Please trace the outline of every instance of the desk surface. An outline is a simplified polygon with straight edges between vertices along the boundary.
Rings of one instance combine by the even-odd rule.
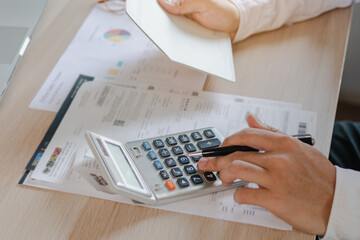
[[[93,6],[95,1],[80,0],[64,1],[49,0],[48,4],[33,37],[32,41],[13,78],[10,86],[0,105],[1,134],[0,139],[0,231],[2,239],[142,239],[145,235],[147,239],[163,239],[170,237],[177,239],[313,239],[313,236],[296,231],[287,232],[255,226],[224,221],[123,204],[76,195],[25,187],[17,185],[26,165],[55,116],[54,113],[29,109],[29,104],[62,54]],[[235,45],[234,54],[237,82],[234,83],[211,77],[206,81],[205,90],[302,103],[304,110],[316,111],[318,114],[316,138],[318,147],[324,154],[328,154],[335,114],[351,13],[350,8],[329,12],[315,19],[267,33],[257,35]]]

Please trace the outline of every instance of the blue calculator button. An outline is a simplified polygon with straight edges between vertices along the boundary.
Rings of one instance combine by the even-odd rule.
[[[155,162],[154,160],[154,165],[157,170],[163,169],[163,166],[161,162],[157,160]]]
[[[153,141],[154,146],[157,148],[161,148],[165,146],[163,141],[161,139],[157,139]]]
[[[202,140],[203,139],[202,135],[198,132],[193,132],[192,134],[191,132],[191,136],[195,141]]]
[[[200,175],[196,174],[197,175],[192,175],[190,178],[194,185],[195,183],[195,185],[203,183],[203,180]]]
[[[179,135],[178,139],[179,137],[179,139],[182,143],[186,143],[190,142],[190,138],[185,134],[180,134],[182,135]]]
[[[175,145],[177,144],[177,140],[173,137],[170,137],[166,138],[166,141],[170,146]]]
[[[181,147],[179,146],[174,146],[176,147],[172,147],[172,152],[176,155],[184,154],[183,153],[183,151]]]
[[[193,165],[188,165],[184,166],[184,169],[186,173],[190,175],[191,174],[193,174],[197,172],[197,171]]]
[[[195,152],[196,150],[196,148],[194,144],[190,143],[189,144],[185,144],[185,149],[189,152]]]
[[[144,141],[142,144],[143,147],[146,151],[151,150],[151,146],[149,142]]]
[[[219,139],[215,138],[213,139],[211,139],[198,142],[197,144],[200,149],[203,150],[210,148],[216,147],[220,146],[221,143]]]
[[[183,174],[181,170],[179,169],[181,168],[175,167],[177,168],[173,168],[171,169],[171,173],[174,177],[178,177],[183,176]]]
[[[214,132],[210,129],[206,130],[202,133],[208,138],[212,138],[216,136],[215,135]]]
[[[148,155],[151,160],[156,160],[157,158],[157,156],[155,152],[154,151],[150,151],[149,150]]]
[[[169,179],[169,175],[165,170],[161,170],[159,173],[162,179],[164,180]]]
[[[181,178],[177,179],[178,186],[179,185],[182,189],[184,187],[188,187],[189,185],[189,183],[187,179],[185,178]]]
[[[173,167],[177,165],[175,160],[172,158],[168,158],[164,160],[165,163],[167,167]]]
[[[202,157],[191,157],[193,161],[198,162],[201,158]]]
[[[189,164],[190,162],[188,157],[184,155],[180,155],[182,156],[178,156],[178,160],[180,163],[180,164],[184,165],[185,164]]]

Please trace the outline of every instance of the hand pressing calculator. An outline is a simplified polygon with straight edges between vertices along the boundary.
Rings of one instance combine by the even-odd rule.
[[[108,185],[112,192],[128,197],[134,200],[145,204],[156,205],[180,200],[240,186],[246,185],[246,182],[239,181],[229,186],[222,186],[221,181],[216,173],[210,172],[202,172],[197,169],[197,163],[201,157],[188,157],[187,154],[219,146],[224,139],[218,131],[214,128],[205,128],[196,130],[141,140],[122,143],[91,132],[87,132],[86,137],[94,155],[102,169],[102,176],[96,176],[104,181],[101,183]]]

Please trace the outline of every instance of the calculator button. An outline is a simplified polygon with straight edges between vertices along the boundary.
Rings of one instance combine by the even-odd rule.
[[[158,152],[161,157],[164,158],[169,157],[171,155],[169,150],[165,148],[164,149],[160,149]]]
[[[182,156],[178,156],[178,160],[180,163],[180,164],[184,165],[185,164],[189,164],[190,162],[188,157],[184,155],[180,155]]]
[[[208,138],[212,138],[216,136],[215,135],[214,132],[210,129],[206,130],[202,133]]]
[[[189,186],[189,182],[188,181],[186,178],[180,178],[176,180],[178,181],[177,182],[178,184],[181,188]]]
[[[183,151],[181,147],[179,146],[174,146],[176,147],[172,147],[172,152],[176,155],[184,154],[183,153]]]
[[[191,157],[193,161],[198,162],[201,158],[202,157]]]
[[[183,176],[183,174],[181,170],[179,169],[181,168],[175,167],[177,168],[173,168],[171,169],[171,173],[174,177],[178,177]]]
[[[197,171],[193,165],[188,165],[184,166],[184,169],[186,173],[190,175],[191,174],[193,174],[197,172]]]
[[[179,137],[179,139],[182,143],[186,143],[190,142],[190,138],[185,134],[181,134],[183,135],[179,135],[178,139]]]
[[[165,184],[170,191],[175,190],[175,188],[176,188],[174,183],[170,180],[167,180],[165,183]]]
[[[161,162],[157,160],[155,162],[154,160],[154,165],[157,170],[163,169],[163,166]]]
[[[185,149],[189,152],[195,152],[196,150],[196,148],[194,144],[190,143],[189,144],[185,144]]]
[[[172,158],[168,158],[164,160],[165,163],[167,167],[173,167],[177,165],[174,159]]]
[[[161,148],[165,146],[163,141],[161,139],[157,139],[153,141],[154,146],[157,148]]]
[[[203,139],[202,135],[198,132],[193,132],[192,134],[191,132],[191,136],[195,141],[202,140]]]
[[[145,141],[145,142],[142,143],[143,148],[147,151],[150,150],[151,150],[151,146],[150,143]]]
[[[156,160],[157,158],[157,156],[155,152],[154,151],[150,151],[149,150],[148,155],[151,160]]]
[[[192,175],[190,178],[194,185],[195,183],[195,185],[203,183],[203,179],[199,176],[201,175],[195,174],[197,175]]]
[[[169,144],[167,145],[173,146],[171,145],[176,145],[177,144],[177,140],[173,137],[169,137],[165,139],[167,140],[165,141]]]
[[[165,170],[161,170],[159,173],[162,179],[164,180],[169,179],[169,175]]]
[[[216,181],[217,178],[216,177],[214,173],[212,172],[206,172],[203,174],[205,178],[208,182],[212,182]]]
[[[215,138],[213,139],[212,139],[201,141],[197,143],[198,147],[202,150],[206,149],[220,146],[221,143],[219,139]]]

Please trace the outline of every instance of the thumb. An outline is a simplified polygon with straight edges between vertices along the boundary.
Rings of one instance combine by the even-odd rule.
[[[203,10],[204,6],[204,1],[200,0],[158,0],[159,5],[165,10],[170,13],[173,14],[190,14],[196,12],[200,12]]]
[[[280,131],[276,129],[263,123],[256,117],[252,114],[248,114],[246,120],[250,128],[255,128],[262,129],[274,132],[278,132]]]

